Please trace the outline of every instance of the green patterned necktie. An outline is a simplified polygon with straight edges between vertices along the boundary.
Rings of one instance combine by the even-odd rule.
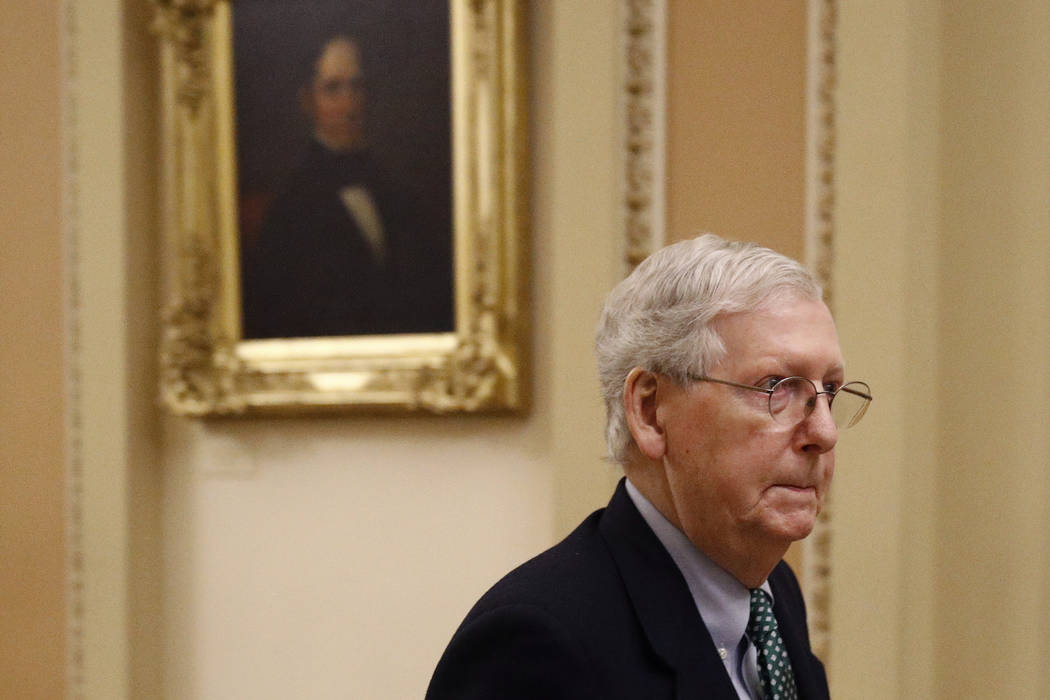
[[[748,636],[757,649],[760,682],[765,700],[797,700],[798,694],[789,658],[778,630],[777,622],[773,613],[770,596],[761,589],[751,589],[751,613],[747,630]]]

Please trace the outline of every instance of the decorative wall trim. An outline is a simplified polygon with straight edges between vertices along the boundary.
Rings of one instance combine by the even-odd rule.
[[[832,292],[833,231],[835,134],[834,130],[835,112],[834,94],[836,85],[835,60],[836,47],[835,34],[837,13],[836,0],[810,0],[807,96],[807,152],[806,261],[824,286],[829,299]]]
[[[834,306],[832,273],[834,230],[834,196],[836,49],[837,0],[809,0],[809,24],[807,90],[807,143],[806,262],[824,288],[829,305]],[[827,664],[829,660],[830,642],[831,554],[833,499],[829,497],[813,531],[802,543],[802,587],[807,602],[811,643],[814,653]]]
[[[624,76],[621,103],[624,116],[624,180],[625,263],[629,271],[665,242],[666,100],[666,0],[624,0],[623,45]]]
[[[76,154],[76,132],[77,106],[75,97],[77,29],[75,0],[63,0],[60,13],[60,39],[62,86],[62,226],[64,278],[64,349],[66,412],[65,418],[66,450],[66,540],[67,556],[66,611],[67,627],[66,650],[66,680],[69,698],[77,699],[84,697],[84,643],[83,488],[83,435],[81,401],[79,278],[79,248],[77,239],[78,213],[78,162]]]

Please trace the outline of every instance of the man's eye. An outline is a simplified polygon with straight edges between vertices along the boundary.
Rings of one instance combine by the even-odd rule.
[[[349,89],[349,85],[346,81],[338,80],[330,80],[322,83],[322,91],[329,95],[335,95],[340,93]]]
[[[765,379],[760,382],[758,386],[764,389],[771,390],[784,378],[779,376],[773,376]]]
[[[827,392],[832,393],[836,392],[841,385],[839,382],[825,382],[823,385],[823,391]]]

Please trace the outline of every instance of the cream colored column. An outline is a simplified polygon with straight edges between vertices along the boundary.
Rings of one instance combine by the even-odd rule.
[[[536,382],[536,407],[549,405],[550,459],[553,465],[554,533],[559,539],[596,508],[604,506],[621,471],[604,464],[604,408],[601,402],[593,349],[594,331],[606,293],[622,278],[624,248],[622,192],[623,134],[616,107],[620,89],[621,3],[602,0],[572,2],[540,2],[531,4],[532,133],[534,278],[533,283],[536,371],[549,381]]]
[[[995,4],[975,1],[843,3],[840,19],[838,194],[835,279],[839,324],[852,373],[871,376],[876,402],[859,432],[843,438],[836,481],[831,676],[835,696],[875,698],[1042,698],[1048,694],[1050,539],[1047,466],[1050,462],[1050,353],[1050,5],[1034,0]]]
[[[158,697],[159,599],[157,455],[153,442],[155,414],[155,321],[153,265],[155,151],[152,96],[157,73],[147,29],[148,4],[109,0],[66,0],[63,10],[66,51],[66,219],[71,327],[70,497],[72,696],[114,700],[133,697]]]
[[[109,126],[121,122],[121,23],[119,2],[94,2],[91,9],[74,0],[67,5],[72,82],[67,86],[71,113],[72,171],[66,174],[75,213],[72,228],[75,329],[73,408],[74,453],[73,460],[74,498],[80,499],[73,512],[73,549],[79,550],[74,569],[74,690],[89,698],[130,698],[130,652],[127,635],[129,624],[127,581],[127,474],[125,381],[126,377],[126,348],[118,341],[124,334],[123,232],[125,225],[121,134]]]
[[[830,682],[833,696],[847,698],[933,698],[935,509],[937,488],[938,366],[938,96],[939,90],[938,3],[931,0],[886,0],[878,2],[844,2],[839,4],[834,291],[837,321],[850,377],[870,381],[875,398],[865,422],[840,438],[833,501]]]
[[[944,3],[943,38],[941,294],[940,457],[936,567],[938,587],[936,665],[940,697],[1045,699],[1050,691],[1050,514],[1047,503],[1050,492],[1050,109],[1050,5],[1043,0],[1016,0],[1004,3],[956,0]]]

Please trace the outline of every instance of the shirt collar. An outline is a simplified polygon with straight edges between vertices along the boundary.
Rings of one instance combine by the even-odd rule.
[[[684,577],[697,608],[717,648],[724,658],[724,650],[731,654],[737,649],[745,633],[750,615],[750,590],[714,562],[688,539],[686,535],[663,516],[641,492],[628,479],[625,484],[628,494],[643,518],[671,556]],[[772,592],[766,580],[760,587],[772,597]]]

